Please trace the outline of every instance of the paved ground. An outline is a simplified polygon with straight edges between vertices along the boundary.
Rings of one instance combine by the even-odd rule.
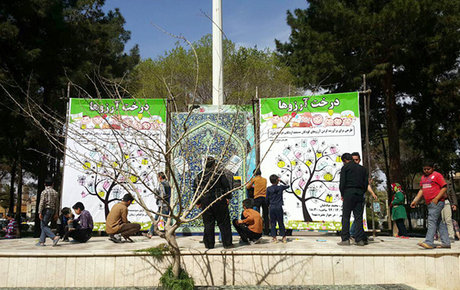
[[[345,255],[425,255],[452,253],[460,254],[460,242],[453,243],[451,249],[443,249],[425,250],[416,245],[423,238],[412,238],[405,240],[392,237],[377,237],[375,241],[364,247],[352,246],[340,247],[335,244],[341,239],[337,236],[318,233],[308,236],[290,236],[287,244],[280,243],[274,244],[270,242],[271,238],[263,236],[261,244],[238,246],[238,238],[234,236],[235,248],[226,250],[217,241],[216,248],[207,251],[201,241],[202,237],[198,236],[184,237],[178,237],[178,242],[184,254],[191,253],[207,252],[209,254],[219,254],[223,251],[230,251],[234,254],[277,254],[281,253],[302,254]],[[29,238],[10,240],[0,240],[0,256],[17,256],[21,255],[36,256],[55,256],[80,255],[89,256],[102,255],[107,256],[123,254],[132,254],[132,251],[157,246],[165,241],[157,236],[151,239],[139,236],[133,237],[134,243],[115,244],[106,237],[94,237],[88,242],[84,244],[77,244],[61,242],[55,247],[50,247],[51,243],[48,239],[46,247],[35,247],[37,239]]]
[[[409,286],[400,284],[385,284],[381,285],[349,285],[337,286],[333,285],[315,286],[240,286],[242,287],[234,286],[222,286],[218,287],[214,286],[210,287],[197,287],[194,289],[201,290],[212,290],[216,289],[235,290],[249,290],[253,289],[262,290],[326,290],[342,290],[346,289],[353,290],[359,290],[363,289],[370,290],[407,290],[416,289]],[[134,287],[112,288],[101,287],[85,288],[73,287],[72,290],[86,290],[90,289],[95,290],[133,290],[156,289],[162,289],[157,287]],[[66,288],[26,288],[32,290],[47,290],[64,289],[68,289]],[[8,289],[15,290],[18,288],[0,288],[3,289]]]

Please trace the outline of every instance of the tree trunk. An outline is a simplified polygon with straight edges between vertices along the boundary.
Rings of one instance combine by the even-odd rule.
[[[110,211],[109,208],[109,203],[110,202],[106,201],[104,202],[105,216],[106,220],[107,218],[107,217]]]
[[[18,225],[19,232],[20,232],[22,221],[21,215],[22,211],[22,194],[23,180],[22,159],[22,144],[23,140],[20,140],[19,148],[18,153],[18,181],[17,198],[16,217],[16,221]]]
[[[175,228],[171,229],[165,233],[165,238],[170,248],[170,249],[172,256],[172,271],[175,278],[178,278],[180,273],[180,262],[181,254],[180,249],[177,243],[175,232]]]
[[[386,119],[388,136],[389,154],[389,169],[390,179],[392,183],[396,182],[401,183],[402,180],[401,175],[400,154],[399,137],[399,127],[397,113],[397,109],[396,98],[393,89],[393,83],[392,66],[390,65],[384,77],[383,84],[384,91],[385,95],[386,105]]]
[[[49,159],[44,154],[49,152],[50,143],[46,136],[44,132],[42,132],[38,139],[38,149],[40,153],[38,153],[38,173],[37,180],[38,178],[36,201],[35,213],[34,228],[34,237],[39,237],[41,231],[40,226],[39,212],[38,212],[41,195],[41,193],[44,189],[44,184],[46,177],[47,179],[48,171]],[[50,90],[48,85],[44,85],[43,92],[43,98],[42,105],[44,108],[48,108],[51,95],[50,94]],[[46,119],[42,118],[41,122],[46,130],[50,130],[50,123]]]
[[[14,211],[15,199],[15,190],[14,188],[16,175],[16,171],[17,163],[15,159],[11,168],[10,175],[11,179],[10,180],[10,196],[9,207],[8,211],[11,213],[15,212]]]
[[[386,147],[385,145],[385,141],[383,137],[384,136],[381,136],[382,150],[384,156],[385,170],[386,179],[387,193],[388,199],[391,199],[391,182],[390,177],[388,160]]]
[[[305,200],[303,201],[302,202],[302,210],[305,223],[306,222],[312,222],[312,219],[309,213],[308,209],[306,205],[306,200]]]

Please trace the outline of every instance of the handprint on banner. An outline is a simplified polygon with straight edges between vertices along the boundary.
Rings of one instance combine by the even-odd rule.
[[[304,222],[313,222],[306,202],[310,201],[314,204],[323,203],[332,203],[338,201],[340,195],[337,193],[342,159],[339,154],[339,149],[337,144],[329,144],[324,141],[320,142],[316,139],[304,139],[299,142],[287,145],[277,159],[276,164],[280,171],[279,177],[291,187],[285,191],[291,194],[301,203]]]

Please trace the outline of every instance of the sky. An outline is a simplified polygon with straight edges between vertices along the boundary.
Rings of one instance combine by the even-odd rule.
[[[173,34],[182,35],[192,42],[198,40],[204,35],[212,33],[212,21],[208,18],[212,18],[212,0],[106,0],[104,11],[112,10],[119,8],[126,21],[125,28],[131,32],[131,38],[125,46],[127,51],[138,43],[142,59],[153,58],[163,55],[174,47],[177,40],[156,28],[155,25]],[[228,39],[240,46],[275,49],[274,39],[288,41],[290,29],[286,22],[286,11],[298,8],[307,8],[307,2],[303,0],[222,0],[223,22],[223,30]]]

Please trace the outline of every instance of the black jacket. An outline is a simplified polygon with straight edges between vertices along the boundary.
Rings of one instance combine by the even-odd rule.
[[[197,203],[205,207],[218,198],[225,194],[227,195],[220,200],[226,202],[226,199],[231,200],[231,194],[226,194],[226,193],[230,191],[230,185],[224,173],[222,172],[217,172],[212,176],[213,169],[207,172],[202,170],[195,178],[193,185],[193,192],[200,191],[196,194],[201,194],[202,190],[206,187],[206,191],[199,199]],[[208,181],[212,178],[211,182]],[[203,181],[201,179],[203,175]]]
[[[344,196],[345,192],[350,191],[357,192],[355,191],[360,191],[364,194],[367,190],[368,184],[368,174],[366,169],[362,166],[352,161],[350,161],[342,167],[340,175],[340,184],[339,188],[342,196]]]

